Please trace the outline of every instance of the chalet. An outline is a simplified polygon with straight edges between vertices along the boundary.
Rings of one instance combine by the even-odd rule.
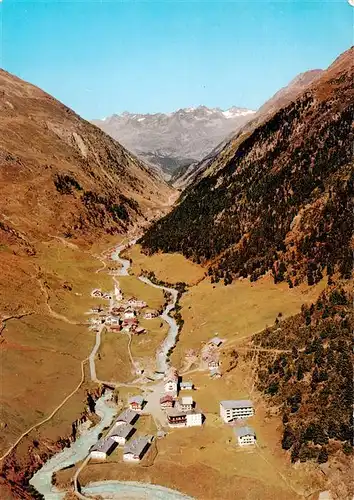
[[[180,385],[180,390],[193,390],[194,388],[194,384],[192,382],[188,381],[184,382],[181,382]]]
[[[127,302],[128,305],[135,308],[143,308],[147,307],[147,306],[146,302],[139,300],[133,297],[134,298],[129,298]]]
[[[159,311],[150,309],[145,312],[144,317],[146,319],[151,319],[155,318],[159,316]]]
[[[218,337],[215,337],[213,338],[207,343],[211,346],[216,347],[220,347],[222,345],[223,341],[223,340]]]
[[[170,409],[167,414],[168,423],[170,427],[185,427],[187,423],[187,416],[185,412],[179,411],[174,409]]]
[[[173,397],[169,395],[166,395],[160,398],[160,405],[161,409],[163,409],[172,408],[174,405],[174,401],[175,401]]]
[[[193,410],[187,412],[186,417],[186,423],[187,427],[197,426],[201,426],[203,422],[203,416],[201,412],[197,410],[193,409]]]
[[[103,460],[104,460],[108,457],[107,456],[111,454],[117,446],[117,442],[112,439],[113,438],[108,437],[100,440],[90,449],[90,455],[92,459]]]
[[[184,398],[183,396],[179,402],[179,406],[181,410],[181,411],[185,412],[186,411],[192,410],[194,403],[193,398],[190,396],[185,396]]]
[[[220,415],[223,420],[227,423],[235,420],[242,419],[250,417],[254,415],[254,409],[252,401],[248,400],[226,400],[220,402]]]
[[[145,401],[143,397],[141,396],[134,396],[130,398],[129,398],[128,402],[129,404],[129,408],[137,412],[141,411],[143,409]]]
[[[138,413],[134,411],[131,409],[125,409],[115,420],[114,425],[122,425],[126,423],[133,424],[134,424],[139,417]]]
[[[238,442],[239,446],[247,446],[256,444],[256,436],[254,431],[251,427],[247,426],[243,426],[245,427],[241,427],[234,429]]]
[[[123,311],[120,310],[123,308],[117,307],[113,307],[111,310],[111,315],[117,317],[115,316],[119,316],[121,315],[119,314],[124,311],[124,307],[123,310]]]
[[[136,315],[136,312],[131,308],[126,308],[124,312],[124,319],[134,319]]]
[[[165,377],[165,392],[177,394],[178,390],[178,374],[176,369],[175,368],[171,368]]]
[[[119,317],[109,316],[105,319],[105,324],[109,326],[116,326],[120,324],[120,319]]]
[[[126,444],[126,443],[131,437],[135,432],[136,430],[131,424],[125,423],[121,425],[114,425],[110,432],[109,432],[108,436],[117,443],[117,444],[122,446]]]
[[[103,308],[100,306],[96,306],[98,307],[92,307],[91,310],[92,313],[98,313],[103,312]]]
[[[138,325],[138,321],[136,318],[133,318],[129,319],[124,319],[122,324],[122,328],[126,331],[130,331],[131,330]]]
[[[141,460],[148,449],[151,443],[152,437],[148,436],[140,437],[125,445],[124,449],[123,458],[124,461],[132,461],[136,462]]]

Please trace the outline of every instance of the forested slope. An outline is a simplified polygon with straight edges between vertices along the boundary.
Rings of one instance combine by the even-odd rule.
[[[271,269],[275,281],[287,280],[290,287],[306,280],[310,284],[318,282],[326,272],[329,276],[337,272],[344,278],[350,278],[351,268],[353,167],[352,146],[352,119],[354,107],[353,64],[354,49],[350,49],[342,55],[294,101],[274,114],[270,119],[245,136],[240,138],[217,156],[197,183],[189,187],[180,204],[168,215],[153,225],[140,241],[147,251],[181,252],[186,256],[208,266],[213,280],[224,279],[226,284],[238,276],[250,277],[253,281]]]

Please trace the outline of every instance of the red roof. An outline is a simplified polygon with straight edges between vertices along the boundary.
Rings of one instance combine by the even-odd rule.
[[[138,324],[138,320],[135,318],[127,318],[129,319],[124,319],[123,324],[123,325],[127,325]]]
[[[160,403],[171,402],[175,401],[173,397],[169,395],[166,395],[160,398]]]

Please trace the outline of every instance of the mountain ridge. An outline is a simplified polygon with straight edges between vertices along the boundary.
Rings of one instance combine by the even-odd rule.
[[[314,81],[322,74],[323,70],[311,70],[301,73],[291,80],[288,85],[282,88],[263,104],[246,124],[240,127],[238,131],[233,132],[221,142],[207,155],[199,163],[195,162],[184,168],[181,168],[173,174],[172,185],[178,189],[183,189],[194,182],[201,177],[215,157],[220,154],[229,154],[229,148],[234,142],[242,140],[243,136],[250,133],[273,114],[290,103]]]
[[[92,120],[93,123],[118,140],[125,146],[146,161],[161,168],[167,176],[171,174],[179,167],[200,160],[230,133],[236,131],[242,124],[246,123],[255,112],[244,108],[232,107],[226,110],[218,108],[209,108],[202,105],[194,108],[182,108],[170,113],[153,113],[143,114],[124,112],[120,115],[115,114],[102,120]]]
[[[275,280],[288,280],[290,287],[307,278],[309,285],[320,280],[325,270],[329,276],[337,269],[344,276],[350,275],[350,193],[353,183],[352,176],[353,172],[350,139],[353,93],[351,84],[353,73],[353,47],[342,55],[295,99],[243,134],[236,135],[219,154],[212,158],[197,180],[182,194],[180,203],[172,212],[149,229],[141,241],[146,250],[153,252],[160,250],[182,252],[185,256],[207,265],[214,280],[224,279],[226,284],[240,276],[256,279],[268,271],[272,272]]]

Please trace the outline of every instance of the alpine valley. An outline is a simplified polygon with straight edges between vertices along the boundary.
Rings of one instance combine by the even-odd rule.
[[[327,69],[303,72],[256,111],[234,108],[224,111],[203,106],[181,109],[173,113],[115,115],[90,123],[42,90],[4,71],[0,70],[0,189],[0,344],[1,350],[0,499],[147,498],[215,500],[274,500],[352,500],[353,416],[353,353],[350,339],[354,327],[352,286],[353,218],[353,47],[339,56]],[[248,410],[247,426],[227,413]],[[241,439],[253,437],[251,445]]]

